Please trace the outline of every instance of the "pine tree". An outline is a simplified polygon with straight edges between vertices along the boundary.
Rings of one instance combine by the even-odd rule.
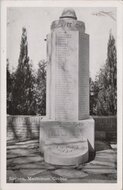
[[[105,68],[100,69],[100,72],[98,76],[96,81],[96,85],[97,85],[99,90],[98,93],[96,108],[98,116],[99,115],[116,115],[117,111],[117,56],[116,49],[115,40],[112,34],[110,32],[109,38],[107,50],[107,58],[106,63],[104,67]]]
[[[38,67],[39,65],[37,73],[36,85],[35,92],[36,108],[36,113],[41,115],[45,115],[46,113],[46,61],[43,60],[39,62]]]
[[[20,48],[20,52],[17,69],[15,73],[15,84],[13,92],[13,97],[14,111],[13,109],[14,114],[19,114],[24,115],[35,114],[35,102],[33,96],[33,91],[34,79],[32,70],[32,66],[29,59],[28,52],[28,48],[27,35],[26,28],[23,28],[22,31],[21,41]]]
[[[13,82],[12,75],[10,72],[9,67],[9,61],[7,58],[7,67],[5,68],[7,68],[6,72],[7,76],[7,82],[6,80],[7,84],[6,83],[7,87],[7,114],[10,114],[11,113],[12,101],[12,87],[13,83],[11,82]]]

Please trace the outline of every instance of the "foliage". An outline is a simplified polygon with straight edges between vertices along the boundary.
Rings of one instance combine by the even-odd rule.
[[[22,115],[30,115],[35,114],[35,101],[33,97],[33,90],[34,80],[32,66],[29,60],[28,53],[28,46],[27,37],[27,33],[25,28],[23,28],[22,31],[21,43],[20,48],[20,54],[18,62],[18,66],[16,71],[15,74],[15,78],[13,90],[12,96],[13,110],[13,114]]]
[[[36,75],[34,73],[31,62],[30,62],[28,54],[28,50],[27,33],[25,28],[23,28],[22,31],[21,41],[20,48],[20,52],[17,69],[14,73],[10,73],[8,59],[7,62],[7,112],[8,114],[19,115],[33,115],[37,114],[44,115],[46,114],[46,63],[44,60],[40,61],[38,67],[39,65]]]
[[[98,81],[93,81],[90,77],[89,81],[90,85],[90,115],[97,115],[97,101],[99,89],[97,82]]]
[[[38,65],[39,67],[37,72],[37,76],[35,86],[35,92],[36,108],[36,113],[41,115],[45,115],[46,113],[46,61],[42,60],[43,61],[40,61]]]
[[[115,40],[112,34],[110,34],[108,43],[107,54],[107,58],[106,63],[104,67],[100,69],[100,71],[99,75],[96,76],[96,78],[95,82],[91,82],[91,86],[93,86],[93,88],[94,96],[91,96],[91,103],[92,101],[91,109],[91,113],[95,115],[116,115],[117,111],[117,67],[116,69],[117,63],[117,58],[116,51]]]
[[[6,80],[7,84],[6,83],[7,87],[7,113],[10,114],[12,113],[12,94],[14,83],[14,73],[11,73],[9,67],[9,61],[7,58],[7,74],[6,72],[7,78],[7,82]]]

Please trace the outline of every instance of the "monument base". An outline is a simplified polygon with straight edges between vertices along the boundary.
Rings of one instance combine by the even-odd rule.
[[[44,153],[44,158],[45,162],[47,162],[51,164],[58,165],[74,165],[78,166],[78,165],[87,161],[88,159],[88,144],[87,140],[82,140],[84,141],[71,143],[59,144],[49,145],[49,146],[45,148]]]
[[[71,165],[83,163],[88,161],[91,159],[93,159],[95,150],[94,141],[95,134],[94,133],[94,121],[92,117],[88,119],[77,121],[57,121],[47,120],[46,118],[41,121],[40,126],[40,151],[45,154],[44,155],[44,160],[49,163],[53,164],[62,165]]]

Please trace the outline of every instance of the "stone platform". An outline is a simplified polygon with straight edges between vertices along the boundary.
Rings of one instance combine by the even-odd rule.
[[[39,141],[37,140],[32,140],[30,141],[20,142],[13,145],[8,145],[7,148],[7,183],[116,183],[117,181],[117,145],[110,142],[96,141],[95,140],[95,145],[96,155],[94,160],[88,163],[82,164],[78,166],[64,166],[52,165],[45,162],[43,156],[40,152],[39,147]]]

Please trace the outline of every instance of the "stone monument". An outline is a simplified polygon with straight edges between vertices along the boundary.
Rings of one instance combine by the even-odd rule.
[[[53,21],[51,27],[51,33],[47,35],[47,54],[48,58],[47,71],[47,77],[46,110],[47,114],[45,119],[41,121],[40,126],[40,150],[44,153],[44,157],[45,161],[52,164],[65,165],[77,165],[88,161],[91,153],[94,153],[94,121],[89,115],[89,35],[85,33],[85,26],[84,22],[76,20],[78,19],[74,10],[70,8],[71,9],[64,9],[62,14],[59,20]]]

